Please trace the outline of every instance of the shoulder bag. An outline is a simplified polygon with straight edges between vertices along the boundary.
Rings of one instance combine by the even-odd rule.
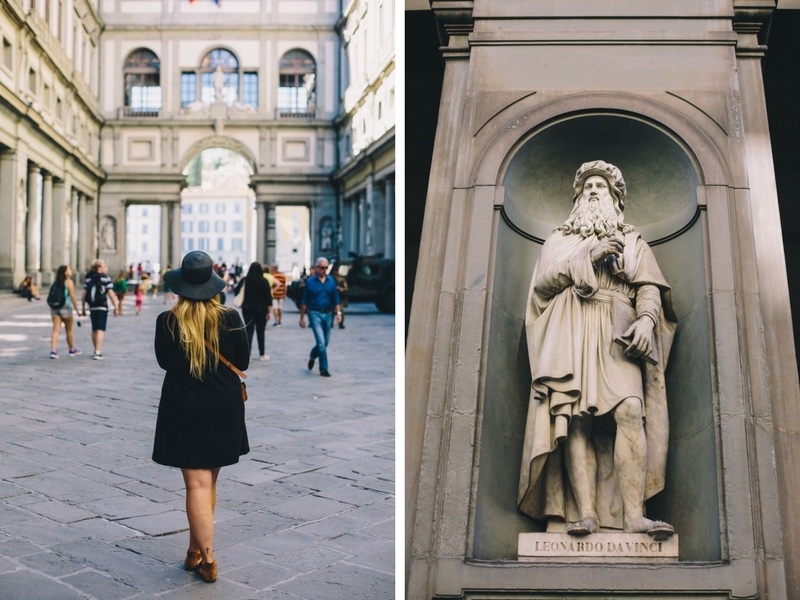
[[[216,352],[218,359],[226,366],[244,380],[248,376],[232,364],[231,362],[218,352]],[[247,401],[248,397],[247,392],[246,385],[244,381],[240,381],[241,385],[242,399],[243,402]],[[206,346],[212,351],[212,348],[208,341],[204,340]]]

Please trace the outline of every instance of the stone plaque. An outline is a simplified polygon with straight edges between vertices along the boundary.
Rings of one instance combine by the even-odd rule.
[[[579,537],[563,533],[520,533],[518,540],[518,560],[524,562],[565,562],[569,563],[584,562],[645,563],[673,563],[678,561],[678,535],[673,535],[663,541],[656,541],[646,534],[618,533],[600,533]]]

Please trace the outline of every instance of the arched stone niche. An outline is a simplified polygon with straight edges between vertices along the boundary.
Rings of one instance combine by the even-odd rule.
[[[718,487],[717,422],[712,382],[711,333],[707,291],[706,223],[698,198],[698,174],[687,150],[661,128],[628,115],[591,115],[560,119],[536,131],[516,148],[501,177],[505,196],[498,216],[487,357],[479,454],[479,478],[474,508],[472,558],[487,560],[516,559],[518,532],[544,531],[544,525],[517,511],[516,501],[530,377],[524,331],[525,304],[532,270],[544,239],[567,217],[572,207],[574,173],[583,162],[601,159],[619,166],[628,186],[624,218],[642,232],[643,238],[651,244],[663,272],[671,286],[679,323],[667,373],[670,430],[666,489],[647,503],[648,515],[672,522],[680,536],[680,561],[719,561],[723,557]]]

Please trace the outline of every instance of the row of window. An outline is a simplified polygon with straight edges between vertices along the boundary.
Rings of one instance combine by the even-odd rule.
[[[210,221],[197,221],[197,232],[204,233],[210,232]],[[181,229],[182,233],[192,233],[194,229],[194,222],[190,221],[181,221]],[[243,222],[239,220],[231,221],[231,232],[236,233],[241,233],[244,229]],[[224,221],[214,221],[214,231],[217,233],[225,233],[227,229],[227,223]]]
[[[185,108],[197,102],[208,104],[220,101],[230,106],[238,102],[256,109],[259,105],[258,72],[242,70],[236,56],[227,49],[216,48],[206,54],[196,69],[182,71],[180,75],[180,90],[181,106]],[[277,100],[278,111],[283,115],[310,115],[315,111],[316,99],[316,66],[313,57],[305,50],[293,49],[284,54],[279,63],[279,81]],[[157,113],[162,107],[162,96],[160,80],[160,61],[153,51],[141,47],[130,54],[124,65],[124,102],[129,114]]]
[[[182,248],[183,252],[189,252],[195,250],[199,250],[207,252],[211,251],[224,252],[222,251],[240,252],[244,251],[244,238],[216,238],[216,247],[212,248],[210,239],[206,237],[194,238],[182,237]],[[230,241],[230,248],[225,248],[225,241]]]
[[[210,207],[208,202],[183,202],[181,206],[181,212],[186,215],[192,214],[195,206],[198,206],[198,214],[208,214]],[[240,214],[242,210],[242,204],[238,202],[234,203],[220,202],[215,203],[215,210],[216,214],[226,214],[228,206],[232,206],[234,214]]]

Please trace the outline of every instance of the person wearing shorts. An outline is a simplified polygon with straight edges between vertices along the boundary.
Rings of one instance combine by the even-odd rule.
[[[77,304],[74,293],[74,285],[72,279],[72,271],[69,265],[60,265],[57,271],[56,279],[53,285],[57,285],[64,290],[65,304],[59,308],[51,308],[51,314],[53,326],[51,334],[51,346],[50,359],[59,359],[57,348],[62,322],[64,325],[69,352],[68,357],[77,357],[82,353],[75,347],[73,326],[75,308]]]
[[[113,282],[106,272],[107,268],[105,261],[98,259],[92,263],[90,271],[85,280],[82,302],[82,315],[86,315],[86,305],[89,304],[92,329],[91,337],[94,346],[93,359],[98,360],[103,360],[102,348],[107,324],[108,310],[108,298],[112,301],[116,315],[120,312],[121,304],[113,289]]]

